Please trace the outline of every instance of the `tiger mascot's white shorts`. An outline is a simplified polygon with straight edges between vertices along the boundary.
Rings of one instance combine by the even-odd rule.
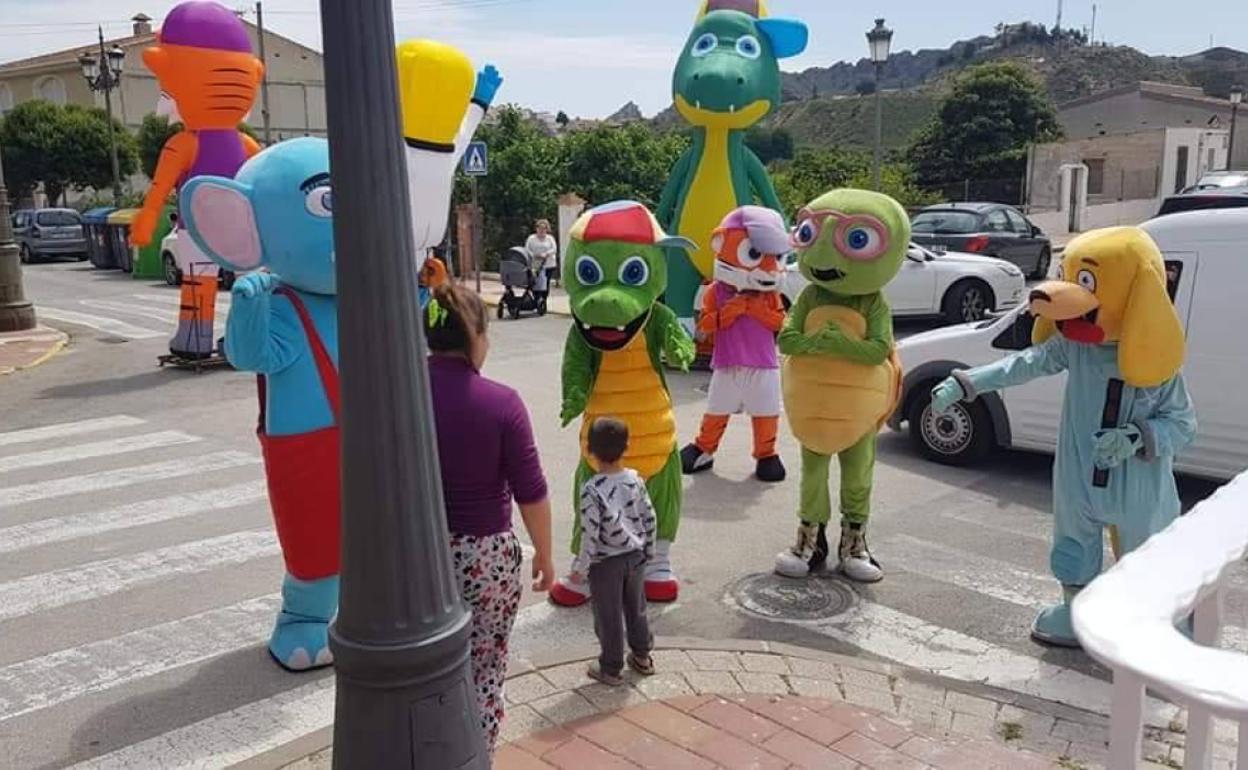
[[[706,415],[729,415],[743,413],[759,417],[779,416],[781,407],[781,383],[780,370],[734,366],[714,370],[710,382]]]

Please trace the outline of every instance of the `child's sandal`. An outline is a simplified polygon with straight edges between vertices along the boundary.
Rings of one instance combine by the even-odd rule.
[[[612,686],[619,686],[624,684],[624,680],[621,674],[611,674],[603,671],[597,662],[589,664],[587,671],[587,675],[591,678],[605,685]]]
[[[628,666],[634,671],[640,675],[645,676],[651,676],[655,674],[655,667],[652,659],[649,655],[645,656],[638,656],[629,652],[626,658]]]

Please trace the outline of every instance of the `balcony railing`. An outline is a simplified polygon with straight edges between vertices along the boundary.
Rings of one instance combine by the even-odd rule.
[[[1135,770],[1140,763],[1145,687],[1189,709],[1184,767],[1190,770],[1212,767],[1214,717],[1232,720],[1240,724],[1236,768],[1248,768],[1248,655],[1215,648],[1221,626],[1223,581],[1248,552],[1248,474],[1244,472],[1098,578],[1077,597],[1073,608],[1075,628],[1086,652],[1113,671],[1109,767],[1113,770]],[[1194,613],[1193,634],[1191,640],[1175,627]]]

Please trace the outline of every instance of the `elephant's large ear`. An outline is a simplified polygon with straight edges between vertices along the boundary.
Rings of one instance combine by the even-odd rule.
[[[253,271],[262,265],[263,253],[257,221],[250,197],[251,188],[227,178],[206,176],[193,178],[184,185],[181,191],[181,210],[188,233],[198,248],[220,266],[235,272]]]
[[[809,31],[805,23],[796,20],[776,18],[765,18],[756,22],[758,29],[769,41],[776,58],[780,59],[792,57],[799,55],[806,49],[808,43]]]

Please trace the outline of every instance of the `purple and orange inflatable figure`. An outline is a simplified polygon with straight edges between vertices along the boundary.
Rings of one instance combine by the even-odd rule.
[[[170,195],[192,177],[207,175],[232,178],[246,160],[261,150],[257,142],[237,129],[252,109],[263,74],[263,64],[254,56],[247,28],[234,13],[214,1],[194,0],[177,5],[168,15],[158,35],[157,44],[143,51],[143,60],[159,81],[163,96],[173,101],[184,129],[169,139],[162,150],[151,187],[131,228],[131,242],[138,247],[150,244],[161,209]],[[186,237],[181,215],[175,257],[182,276],[182,295],[178,329],[169,346],[173,355],[194,359],[210,356],[213,350],[213,320],[219,268]]]

